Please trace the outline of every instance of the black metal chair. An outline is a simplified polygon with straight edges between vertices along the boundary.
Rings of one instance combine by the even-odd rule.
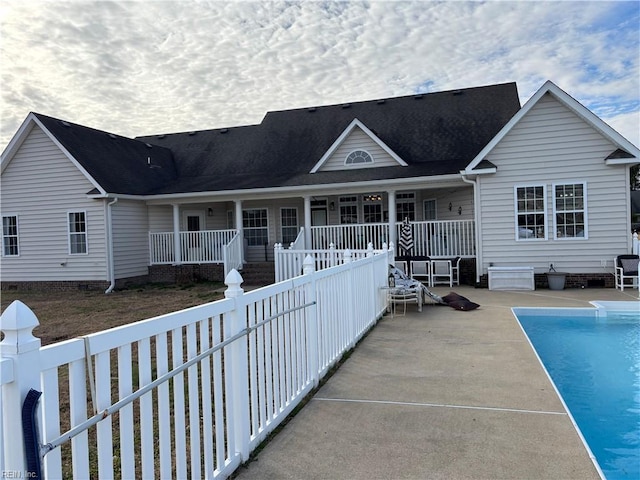
[[[623,291],[625,286],[634,288],[638,287],[638,282],[640,255],[626,254],[624,255],[620,255],[616,257],[615,266],[615,286]],[[631,283],[625,283],[626,280],[631,280]]]

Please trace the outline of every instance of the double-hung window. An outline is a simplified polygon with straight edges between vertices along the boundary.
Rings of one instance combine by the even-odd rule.
[[[575,184],[554,184],[555,237],[557,239],[587,238],[587,220],[586,183],[577,183]]]
[[[545,201],[546,195],[546,187],[543,185],[532,185],[528,186],[515,186],[514,190],[516,210],[516,240],[544,240],[547,238],[546,217]]]
[[[19,256],[18,217],[16,216],[3,216],[3,230],[2,245],[3,249],[2,252],[3,256]]]
[[[407,217],[410,221],[416,221],[415,208],[415,193],[398,193],[396,196],[396,217],[399,221],[403,221]]]
[[[432,221],[437,219],[437,205],[435,199],[428,199],[423,201],[423,220],[428,221]]]
[[[82,211],[78,212],[68,212],[68,230],[69,254],[73,255],[78,254],[86,254],[88,250],[86,212]]]
[[[250,209],[246,210],[243,210],[243,223],[244,237],[246,238],[248,246],[262,246],[268,243],[268,218],[267,209]]]
[[[340,224],[353,224],[358,223],[358,200],[356,196],[344,196],[339,198]]]
[[[281,210],[281,230],[282,240],[283,244],[288,245],[296,240],[298,232],[298,223],[297,208],[282,207]]]

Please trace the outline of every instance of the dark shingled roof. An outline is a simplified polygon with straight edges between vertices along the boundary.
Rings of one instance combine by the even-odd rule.
[[[269,112],[259,125],[139,137],[135,141],[121,137],[112,138],[106,133],[71,124],[67,128],[59,120],[37,115],[70,152],[108,192],[136,194],[164,194],[314,185],[456,174],[463,170],[520,108],[515,82],[505,84],[336,105]],[[408,166],[387,167],[308,173],[356,117],[401,158]],[[161,168],[151,169],[145,164],[148,155]]]
[[[174,182],[177,178],[171,151],[161,146],[147,144],[143,141],[135,140],[53,118],[41,114],[33,113],[45,127],[97,182],[108,193],[140,195]]]

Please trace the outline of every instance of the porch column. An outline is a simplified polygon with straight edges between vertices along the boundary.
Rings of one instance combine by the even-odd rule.
[[[394,246],[397,246],[396,227],[397,220],[396,215],[396,191],[387,191],[388,199],[388,214],[389,236],[388,242],[389,246],[393,241]]]
[[[173,204],[173,223],[174,245],[174,264],[178,265],[182,264],[180,233],[179,204]]]
[[[312,249],[311,224],[311,197],[305,195],[304,200],[304,229],[305,249]]]
[[[243,224],[242,200],[234,200],[235,210],[235,226],[240,238],[239,239],[242,245],[241,252],[241,258],[243,264],[245,261],[245,250],[244,245]]]

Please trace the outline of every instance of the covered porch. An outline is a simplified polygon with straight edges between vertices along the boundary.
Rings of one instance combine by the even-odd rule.
[[[403,219],[409,219],[412,228],[414,247],[410,254],[419,257],[442,258],[476,258],[476,229],[473,187],[457,184],[453,185],[402,191],[391,190],[379,193],[363,192],[309,196],[260,199],[253,198],[167,205],[149,204],[150,229],[149,234],[149,265],[224,264],[226,273],[232,268],[241,269],[245,263],[274,262],[274,246],[281,245],[286,249],[309,250],[325,250],[332,247],[338,250],[366,250],[370,242],[374,249],[381,249],[385,245],[397,245]],[[405,254],[396,247],[396,255],[401,256]]]

